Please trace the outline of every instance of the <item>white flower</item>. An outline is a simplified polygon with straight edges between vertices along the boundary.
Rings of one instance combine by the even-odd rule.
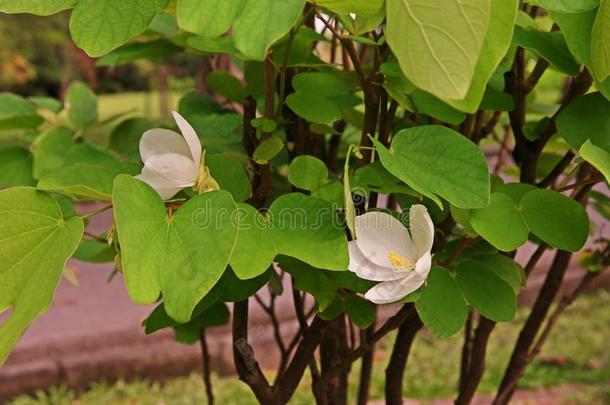
[[[173,111],[173,115],[182,135],[168,129],[158,128],[146,131],[141,138],[139,148],[144,167],[141,174],[135,177],[145,182],[155,189],[164,200],[171,198],[183,188],[195,186],[199,176],[202,157],[202,147],[199,139],[194,129],[179,113]]]
[[[410,207],[409,220],[410,233],[402,223],[391,215],[387,213],[375,211],[356,217],[355,222],[356,240],[349,242],[349,253],[350,259],[349,270],[355,273],[361,278],[381,282],[367,292],[365,298],[375,303],[382,304],[398,301],[419,288],[425,282],[431,267],[431,252],[434,236],[434,226],[425,206],[421,205],[414,205]]]

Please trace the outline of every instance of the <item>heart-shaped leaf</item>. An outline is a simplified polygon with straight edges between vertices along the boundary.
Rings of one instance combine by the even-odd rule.
[[[227,191],[215,191],[199,195],[190,200],[175,212],[168,211],[156,192],[148,185],[128,175],[122,175],[115,178],[113,194],[114,213],[120,243],[125,281],[131,298],[138,303],[153,303],[163,294],[166,312],[175,320],[182,323],[189,321],[196,305],[211,289],[221,277],[229,261],[237,236],[237,228],[232,222],[237,207]]]
[[[12,307],[12,311],[8,318],[0,327],[0,367],[8,354],[31,323],[49,307],[68,258],[74,253],[83,234],[84,228],[82,220],[78,217],[63,219],[58,203],[48,194],[31,188],[15,188],[0,191],[0,214],[3,218],[0,222],[0,313]]]
[[[478,208],[488,206],[490,197],[490,178],[485,157],[476,145],[451,129],[436,125],[428,125],[401,130],[395,136],[389,150],[378,141],[374,140],[382,164],[388,171],[420,193],[432,199],[442,208],[440,196],[459,208]]]

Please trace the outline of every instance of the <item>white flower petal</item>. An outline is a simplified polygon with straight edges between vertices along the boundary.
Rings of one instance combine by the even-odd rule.
[[[379,304],[385,304],[395,302],[403,298],[412,292],[416,290],[425,282],[426,278],[419,275],[415,272],[410,272],[403,278],[398,280],[381,282],[371,289],[365,294],[365,298],[372,302]]]
[[[160,196],[162,200],[166,200],[171,198],[177,194],[183,187],[169,187],[162,181],[161,183],[156,175],[148,173],[146,174],[143,173],[135,177],[151,186]]]
[[[190,150],[191,155],[194,162],[199,166],[201,161],[202,149],[201,143],[197,134],[191,125],[178,113],[174,111],[173,114],[175,120]]]
[[[390,268],[379,266],[370,261],[362,254],[355,241],[348,242],[349,258],[350,260],[348,269],[356,274],[360,278],[373,281],[380,281],[395,280],[404,277],[405,274]]]
[[[146,131],[141,138],[139,146],[141,161],[146,162],[151,156],[170,153],[179,154],[191,159],[192,157],[188,146],[184,138],[176,132],[166,129],[159,128]]]
[[[143,171],[149,177],[155,175],[168,186],[183,187],[193,186],[197,180],[198,170],[193,161],[182,155],[172,153],[151,156],[145,163]]]
[[[422,205],[417,204],[411,206],[409,214],[409,224],[410,232],[414,248],[415,257],[419,258],[423,256],[426,252],[430,252],[432,248],[434,239],[434,226],[426,207]]]
[[[391,215],[383,212],[373,211],[355,218],[355,224],[356,242],[361,252],[365,255],[367,259],[376,264],[383,267],[393,267],[388,255],[389,252],[393,252],[409,260],[414,261],[413,245],[409,233],[403,224]]]
[[[428,275],[430,271],[432,264],[432,256],[430,252],[428,251],[417,261],[415,267],[414,272],[418,274],[418,275],[422,277],[427,278]]]

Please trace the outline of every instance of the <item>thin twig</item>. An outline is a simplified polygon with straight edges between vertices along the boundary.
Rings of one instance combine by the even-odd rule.
[[[201,331],[200,342],[202,354],[203,378],[205,387],[207,400],[209,405],[214,405],[214,399],[213,388],[211,378],[211,360],[207,343],[206,336],[206,331],[204,327]]]

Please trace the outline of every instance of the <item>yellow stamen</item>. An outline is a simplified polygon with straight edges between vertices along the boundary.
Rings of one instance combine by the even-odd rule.
[[[210,191],[219,190],[220,187],[216,180],[212,177],[208,168],[205,164],[205,151],[203,151],[201,163],[199,169],[199,174],[198,178],[197,183],[194,188],[197,193],[201,194]]]
[[[389,251],[387,255],[392,265],[395,269],[402,269],[411,265],[411,261],[407,258],[403,257],[394,251]]]

